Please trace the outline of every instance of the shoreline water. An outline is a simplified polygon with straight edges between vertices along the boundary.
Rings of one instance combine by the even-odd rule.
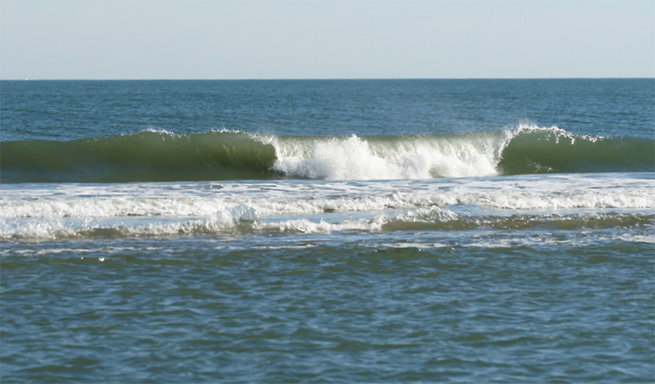
[[[0,382],[107,382],[482,382],[491,381],[596,383],[617,382],[651,382],[655,374],[655,279],[655,130],[655,93],[652,80],[448,81],[104,82],[2,82],[0,198]]]

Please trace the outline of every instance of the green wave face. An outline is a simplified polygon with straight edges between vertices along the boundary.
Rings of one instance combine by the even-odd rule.
[[[241,132],[209,132],[193,134],[176,134],[165,132],[143,131],[134,134],[68,141],[14,141],[0,144],[0,181],[6,183],[35,182],[118,182],[270,179],[274,178],[346,180],[424,179],[447,177],[472,177],[540,173],[651,172],[655,169],[655,141],[651,139],[604,137],[592,137],[572,134],[558,128],[520,127],[514,130],[443,135],[355,136],[256,136]]]
[[[514,136],[503,151],[497,167],[500,173],[508,175],[521,174],[554,173],[630,172],[651,172],[655,170],[655,145],[654,140],[630,138],[600,137],[592,137],[572,134],[558,129],[548,130],[531,130],[521,132]]]
[[[57,141],[21,141],[1,143],[1,182],[124,182],[147,181],[182,181],[248,179],[259,179],[272,177],[271,167],[275,159],[274,147],[264,144],[243,133],[218,132],[184,135],[144,131],[135,134],[61,142]]]

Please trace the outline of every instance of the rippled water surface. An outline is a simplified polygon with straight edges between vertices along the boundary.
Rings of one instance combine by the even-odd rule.
[[[651,383],[655,381],[655,91],[653,79],[624,80],[485,80],[178,82],[1,82],[0,182],[0,383],[116,382],[154,383],[245,382],[384,382]]]
[[[653,370],[653,245],[609,239],[611,232],[578,240],[581,244],[557,244],[558,239],[568,239],[571,234],[555,231],[546,242],[541,231],[526,232],[520,240],[511,233],[491,234],[484,230],[445,238],[413,230],[398,235],[347,233],[336,245],[329,235],[315,235],[301,240],[277,239],[276,235],[250,238],[184,238],[159,241],[141,240],[47,243],[22,246],[20,254],[3,246],[3,370],[7,382],[94,381],[100,376],[109,381],[273,381],[280,382],[297,381],[486,381],[492,379],[527,382],[559,381],[564,382],[651,381]],[[430,238],[441,243],[433,246],[416,246],[412,240]]]

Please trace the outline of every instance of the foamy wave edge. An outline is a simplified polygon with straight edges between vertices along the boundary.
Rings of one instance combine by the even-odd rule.
[[[335,219],[328,216],[312,219],[303,218],[293,219],[259,219],[251,210],[235,211],[231,213],[219,213],[203,218],[199,218],[165,221],[130,223],[119,221],[109,223],[101,221],[86,220],[73,222],[57,219],[33,221],[15,228],[5,221],[0,222],[0,239],[9,240],[41,240],[113,238],[166,237],[276,232],[284,233],[325,234],[333,232],[369,232],[423,230],[470,230],[483,229],[512,231],[538,229],[563,230],[629,228],[640,227],[646,228],[655,226],[655,214],[634,212],[630,213],[606,212],[583,213],[513,214],[505,216],[493,215],[462,215],[445,208],[434,206],[405,211],[397,214],[382,213],[370,217],[353,220],[347,219]]]

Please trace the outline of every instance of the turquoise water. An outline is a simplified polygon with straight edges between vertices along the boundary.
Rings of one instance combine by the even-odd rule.
[[[651,79],[624,80],[407,80],[349,81],[96,81],[0,82],[2,116],[0,136],[0,380],[4,383],[58,382],[653,382],[655,375],[655,82]]]

